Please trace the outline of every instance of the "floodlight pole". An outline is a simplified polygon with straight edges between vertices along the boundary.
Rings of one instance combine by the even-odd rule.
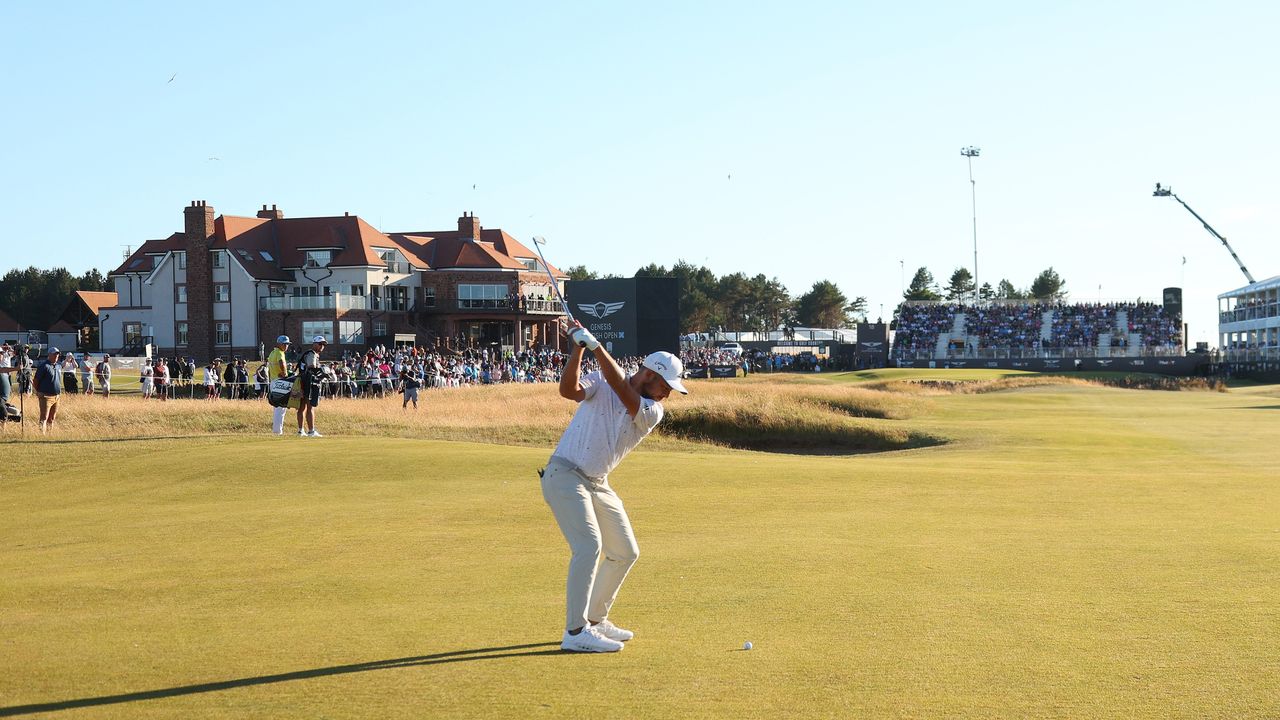
[[[971,189],[973,217],[974,271],[973,275],[974,289],[974,301],[976,305],[979,300],[978,255],[976,220],[976,184],[972,171],[972,159],[980,155],[980,148],[973,146],[968,146],[961,149],[961,155],[967,157]]]

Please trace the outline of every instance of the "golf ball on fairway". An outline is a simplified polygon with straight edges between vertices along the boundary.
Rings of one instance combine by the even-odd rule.
[[[751,650],[753,647],[753,645],[750,641],[746,641],[743,646],[743,650]]]

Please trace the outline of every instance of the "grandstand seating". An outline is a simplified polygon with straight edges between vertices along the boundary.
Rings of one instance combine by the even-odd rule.
[[[1170,315],[1160,304],[1144,302],[1053,304],[1030,302],[997,302],[983,305],[964,305],[956,303],[905,303],[899,311],[893,353],[897,358],[993,357],[1110,357],[1178,354],[1182,352],[1181,317]]]

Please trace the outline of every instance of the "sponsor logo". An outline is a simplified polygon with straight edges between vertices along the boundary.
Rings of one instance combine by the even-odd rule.
[[[1164,366],[1171,366],[1176,364],[1175,361],[1169,360],[1159,360],[1157,364]]]
[[[998,366],[998,362],[990,361],[986,363],[986,367],[991,368],[997,368]]]
[[[1045,368],[1056,368],[1060,367],[1060,361],[1056,360],[1047,360],[1043,363]]]
[[[1143,366],[1145,365],[1145,361],[1141,360],[1132,360],[1134,361],[1130,361],[1130,365],[1133,366]]]
[[[602,319],[617,312],[623,308],[626,301],[610,303],[600,302],[592,304],[579,304],[578,309],[590,316],[600,319]]]
[[[1104,367],[1108,367],[1113,364],[1114,361],[1110,360],[1097,360],[1099,366]]]
[[[883,348],[883,342],[862,342],[864,349],[871,351],[877,351]]]

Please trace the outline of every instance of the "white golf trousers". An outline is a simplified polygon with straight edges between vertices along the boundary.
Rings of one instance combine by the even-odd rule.
[[[273,407],[273,432],[276,434],[282,434],[284,421],[288,408]]]
[[[622,502],[603,477],[598,482],[582,475],[572,465],[553,457],[546,467],[541,483],[543,495],[571,549],[566,596],[566,631],[584,627],[589,620],[597,622],[606,618],[621,586],[639,553],[632,528]]]

